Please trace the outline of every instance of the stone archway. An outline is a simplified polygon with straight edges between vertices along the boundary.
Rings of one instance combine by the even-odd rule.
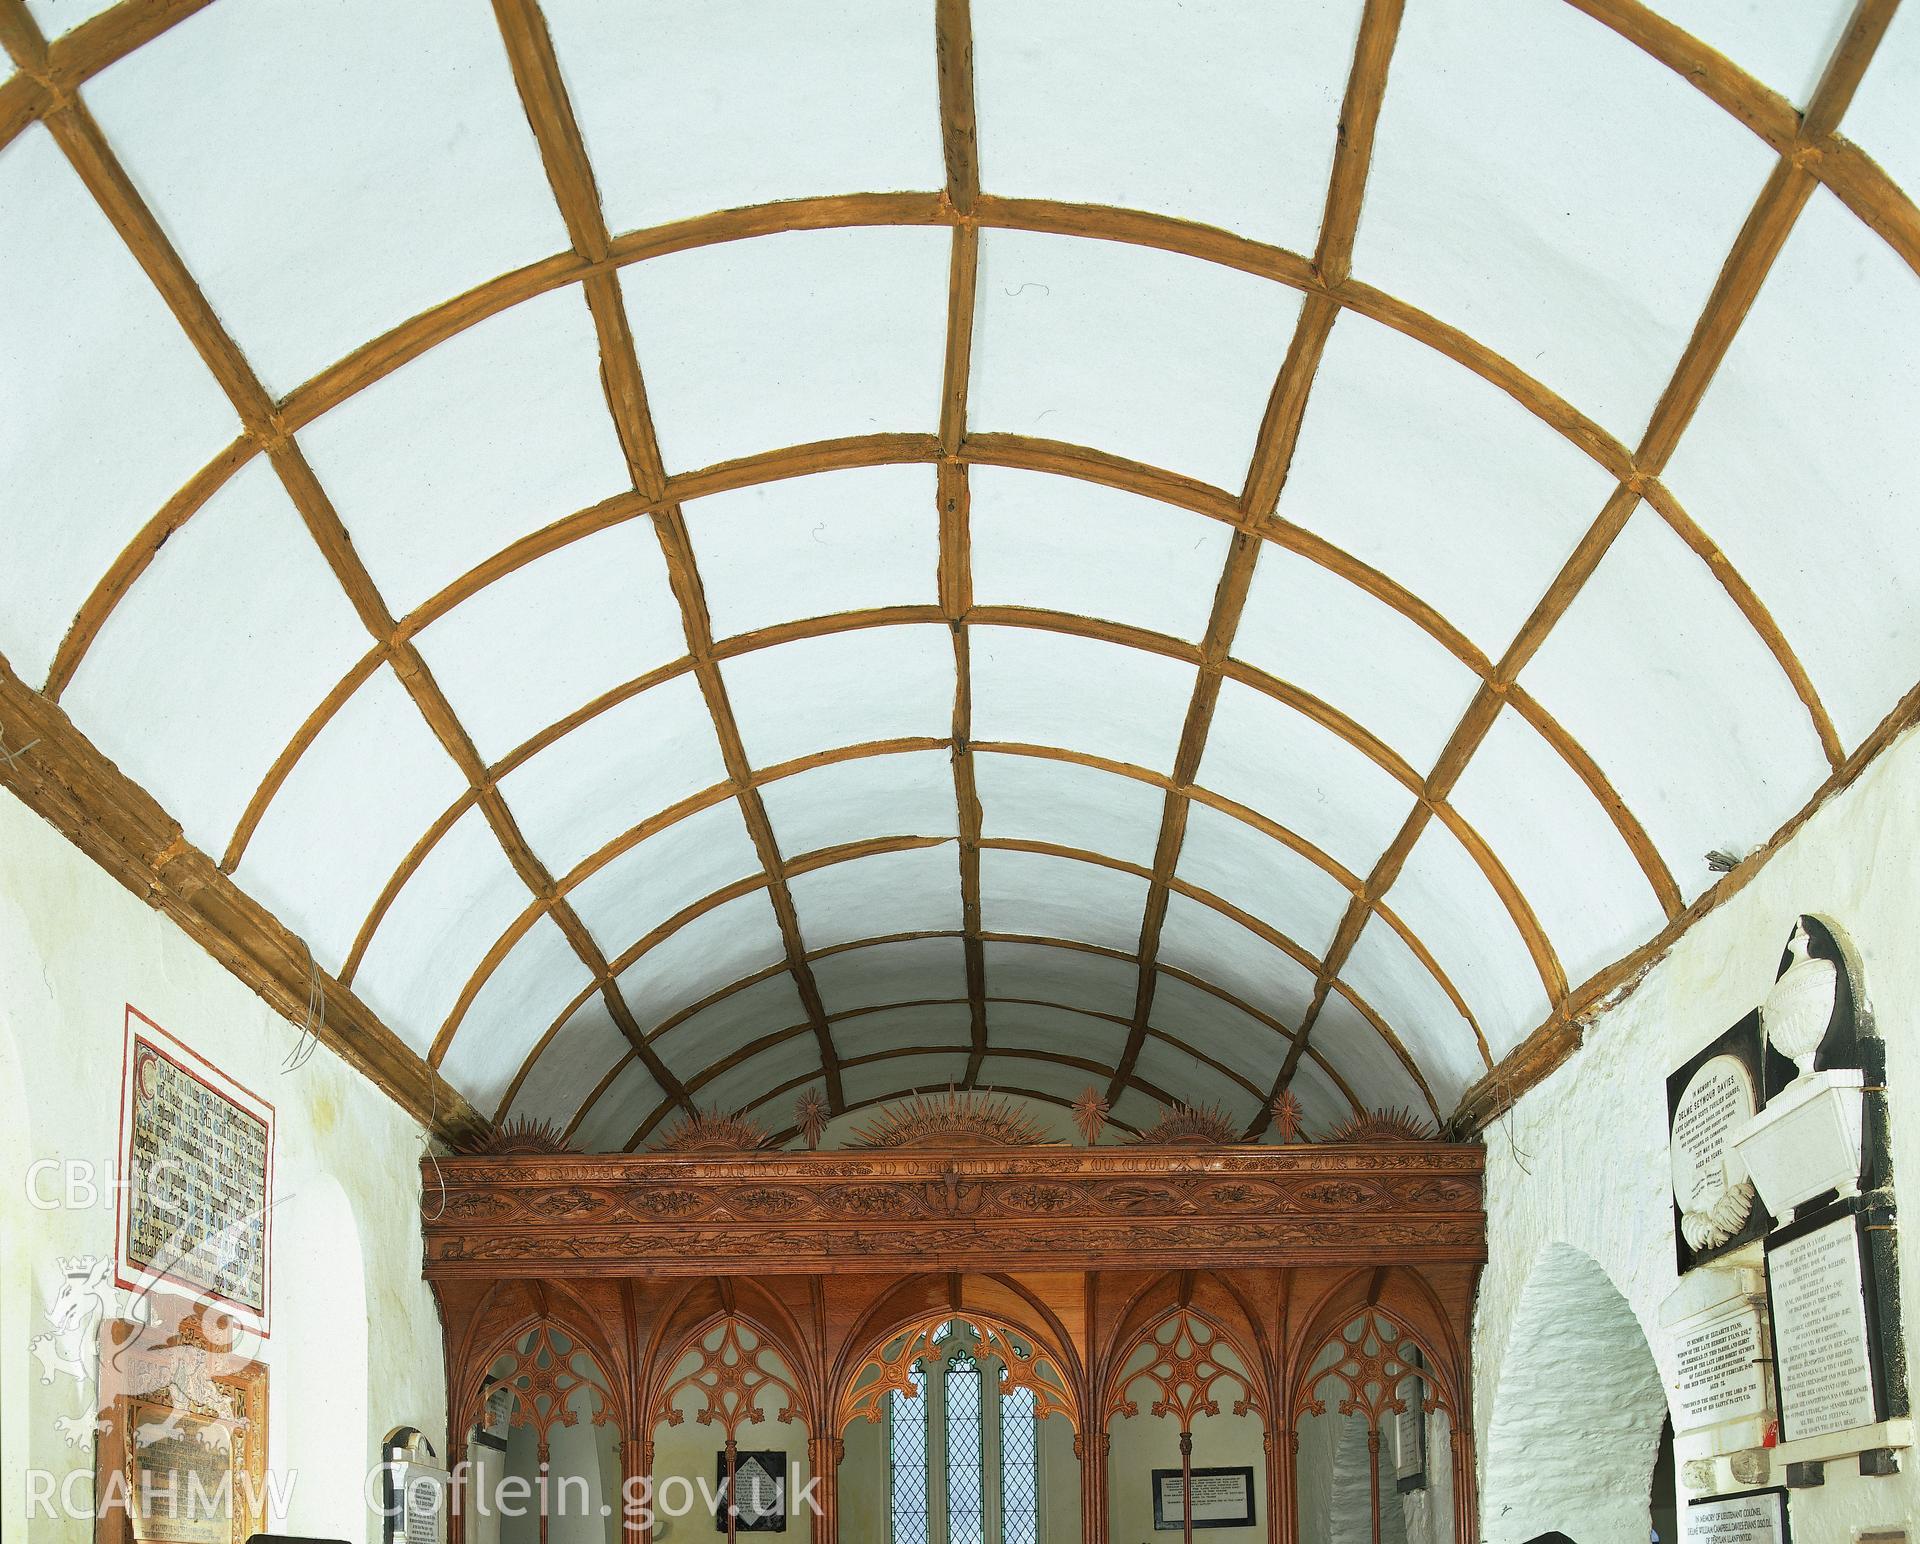
[[[1520,1544],[1557,1531],[1582,1544],[1639,1544],[1650,1536],[1650,1482],[1667,1409],[1663,1387],[1651,1349],[1631,1308],[1598,1263],[1575,1247],[1555,1243],[1538,1256],[1519,1301],[1493,1400],[1483,1459],[1482,1528],[1486,1544]]]

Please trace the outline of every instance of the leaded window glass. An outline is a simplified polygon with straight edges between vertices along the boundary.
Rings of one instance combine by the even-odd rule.
[[[911,1372],[917,1395],[911,1397],[897,1390],[889,1395],[889,1474],[891,1537],[895,1544],[933,1544],[930,1526],[925,1374],[918,1365]]]
[[[954,1320],[933,1336],[935,1351],[912,1369],[915,1398],[896,1391],[887,1398],[891,1544],[1041,1544],[1039,1432],[1033,1392],[1025,1389],[999,1391],[999,1361],[980,1357],[972,1328]]]
[[[1000,1396],[1000,1467],[1002,1490],[1002,1530],[1004,1544],[1039,1544],[1038,1498],[1038,1450],[1034,1392],[1029,1389],[1011,1389]]]
[[[980,1367],[971,1354],[960,1350],[950,1357],[945,1375],[946,1415],[947,1544],[985,1544],[985,1479],[983,1459],[982,1384]]]

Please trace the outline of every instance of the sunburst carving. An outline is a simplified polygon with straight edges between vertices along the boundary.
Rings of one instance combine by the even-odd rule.
[[[816,1150],[830,1118],[830,1104],[824,1093],[817,1087],[810,1086],[796,1100],[794,1112],[796,1125],[810,1150]]]
[[[562,1154],[574,1151],[557,1125],[551,1121],[517,1116],[492,1126],[482,1135],[461,1149],[464,1153],[476,1156],[502,1156]]]
[[[906,1100],[886,1107],[878,1116],[854,1132],[855,1146],[870,1148],[906,1148],[940,1146],[1001,1147],[1038,1145],[1047,1141],[1046,1132],[1032,1116],[1009,1099],[972,1090],[957,1090],[950,1086],[942,1093],[916,1093]]]
[[[773,1145],[773,1134],[755,1120],[741,1112],[730,1113],[707,1110],[697,1110],[684,1116],[661,1137],[651,1144],[654,1150],[668,1152],[744,1152],[757,1150]]]
[[[1291,1089],[1282,1091],[1272,1102],[1271,1112],[1280,1142],[1284,1144],[1292,1144],[1300,1141],[1304,1111],[1301,1102]]]
[[[1437,1139],[1438,1132],[1430,1123],[1404,1107],[1359,1112],[1337,1123],[1321,1140],[1331,1143],[1351,1143],[1429,1141]]]
[[[1234,1144],[1239,1140],[1236,1125],[1223,1108],[1213,1105],[1195,1105],[1182,1102],[1166,1108],[1158,1119],[1139,1134],[1138,1141],[1143,1144],[1162,1145]]]
[[[1108,1103],[1096,1087],[1089,1085],[1078,1098],[1073,1107],[1073,1120],[1087,1146],[1095,1145],[1107,1122],[1109,1111]]]

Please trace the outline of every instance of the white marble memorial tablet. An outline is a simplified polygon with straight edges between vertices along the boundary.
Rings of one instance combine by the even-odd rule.
[[[1771,1286],[1785,1439],[1790,1441],[1871,1425],[1876,1419],[1871,1357],[1858,1234],[1851,1214],[1768,1250],[1767,1263]]]
[[[1676,1430],[1689,1431],[1762,1414],[1766,1408],[1764,1329],[1759,1311],[1743,1303],[1740,1311],[1694,1324],[1676,1339],[1670,1392]]]
[[[1757,1106],[1753,1075],[1736,1055],[1724,1054],[1711,1057],[1692,1074],[1674,1109],[1669,1139],[1673,1191],[1687,1245],[1696,1250],[1714,1247],[1737,1234],[1750,1213],[1753,1191],[1743,1163],[1730,1144],[1729,1135],[1751,1119]]]
[[[1682,1507],[1681,1544],[1785,1544],[1784,1495],[1778,1492],[1765,1492],[1750,1495],[1734,1496]]]

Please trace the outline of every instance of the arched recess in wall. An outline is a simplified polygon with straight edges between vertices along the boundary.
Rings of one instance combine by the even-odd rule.
[[[1651,1526],[1650,1485],[1667,1406],[1662,1383],[1650,1347],[1629,1305],[1594,1259],[1570,1245],[1554,1244],[1538,1256],[1519,1300],[1494,1397],[1486,1441],[1481,1517],[1485,1544],[1519,1544],[1555,1530],[1580,1539],[1645,1539]]]
[[[360,1538],[375,1527],[363,1495],[367,1470],[375,1459],[369,1421],[369,1361],[364,1263],[358,1220],[342,1187],[330,1174],[303,1175],[277,1202],[274,1214],[273,1323],[266,1353],[270,1369],[271,1465],[294,1479],[284,1531],[318,1537]]]

